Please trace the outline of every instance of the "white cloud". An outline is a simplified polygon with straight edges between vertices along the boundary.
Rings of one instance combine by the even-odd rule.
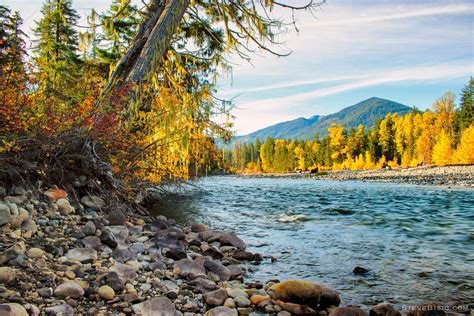
[[[292,107],[300,105],[310,100],[330,95],[346,92],[351,90],[358,89],[385,84],[399,82],[439,80],[448,80],[454,78],[467,77],[471,75],[474,71],[472,64],[467,63],[424,66],[391,71],[381,71],[370,74],[357,76],[358,80],[313,90],[309,92],[300,93],[278,98],[269,98],[252,101],[241,104],[237,103],[239,109],[250,109],[253,111],[263,111],[270,110],[274,111],[277,109]]]

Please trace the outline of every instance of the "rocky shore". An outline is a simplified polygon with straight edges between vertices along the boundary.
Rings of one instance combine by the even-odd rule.
[[[360,181],[375,182],[398,183],[421,185],[452,186],[474,187],[474,165],[463,165],[461,166],[446,166],[442,167],[430,166],[424,166],[408,168],[381,169],[375,170],[352,171],[348,170],[322,172],[317,174],[305,173],[288,173],[272,174],[250,175],[242,175],[248,177],[294,178],[297,179],[301,178],[308,179],[321,179],[343,181]]]
[[[69,197],[65,191],[57,188],[33,191],[16,188],[0,188],[0,315],[164,315],[190,315],[226,316],[271,314],[280,316],[297,315],[345,316],[386,315],[395,316],[401,314],[391,304],[382,303],[367,311],[354,306],[341,307],[341,298],[338,292],[324,285],[298,280],[281,282],[273,279],[265,283],[245,283],[245,263],[266,260],[262,254],[247,252],[245,242],[233,233],[212,230],[198,223],[185,227],[178,225],[173,219],[125,214],[107,207],[107,201],[97,196],[84,196],[77,200]],[[407,313],[413,315],[445,315],[444,311],[436,309],[436,304]]]

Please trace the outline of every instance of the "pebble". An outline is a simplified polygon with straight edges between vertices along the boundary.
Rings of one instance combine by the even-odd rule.
[[[115,291],[111,287],[107,285],[103,285],[98,289],[98,293],[100,296],[102,298],[106,300],[111,300],[113,299],[115,295]]]
[[[69,283],[64,283],[60,285],[55,289],[54,294],[56,296],[61,297],[65,297],[78,298],[83,296],[84,295],[84,291],[82,287],[78,284],[73,282]]]
[[[4,284],[8,284],[14,280],[16,275],[16,274],[14,269],[10,267],[0,267],[0,283]]]
[[[30,258],[41,258],[44,254],[43,250],[42,250],[38,248],[30,248],[26,253],[26,255]]]

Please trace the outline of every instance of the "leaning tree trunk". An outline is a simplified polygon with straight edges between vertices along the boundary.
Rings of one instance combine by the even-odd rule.
[[[132,45],[118,63],[109,80],[105,88],[103,94],[111,90],[111,88],[127,83],[138,84],[149,79],[150,75],[156,72],[160,65],[164,54],[169,46],[170,41],[181,21],[187,7],[189,6],[190,0],[151,0],[148,11],[144,19],[140,25]]]

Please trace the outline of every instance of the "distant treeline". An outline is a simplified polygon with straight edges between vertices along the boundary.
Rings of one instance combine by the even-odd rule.
[[[232,150],[225,152],[225,160],[232,171],[249,173],[264,172],[284,172],[339,169],[361,170],[385,167],[412,166],[427,164],[445,165],[450,164],[474,164],[474,109],[472,97],[474,83],[473,78],[463,90],[460,106],[456,108],[454,95],[450,91],[433,103],[432,109],[425,112],[416,111],[400,116],[396,114],[389,114],[383,119],[378,118],[372,130],[360,125],[347,131],[343,126],[334,124],[328,130],[328,136],[321,138],[316,135],[312,141],[268,138],[262,142],[259,138],[253,143],[234,143]]]

